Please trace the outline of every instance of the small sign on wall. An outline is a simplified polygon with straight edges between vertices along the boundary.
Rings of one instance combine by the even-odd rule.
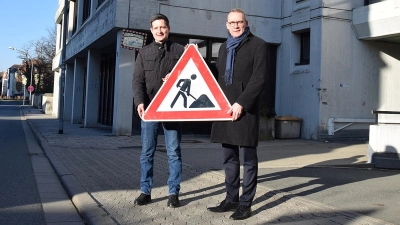
[[[135,49],[139,49],[143,47],[146,43],[147,34],[131,30],[125,29],[123,29],[122,34],[121,47],[124,48],[131,50]]]

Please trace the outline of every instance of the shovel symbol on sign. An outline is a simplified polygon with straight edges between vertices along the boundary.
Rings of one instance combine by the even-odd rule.
[[[196,100],[188,107],[191,108],[211,108],[216,106],[210,101],[210,100],[207,95],[203,94],[198,98],[194,97],[191,93],[190,95],[191,80],[194,80],[198,77],[194,74],[192,74],[190,78],[191,79],[180,79],[177,84],[177,88],[180,88],[177,94],[169,107],[173,108],[176,102],[180,96],[182,96],[184,103],[183,101],[183,105],[186,109],[187,107],[187,96],[189,96]],[[181,83],[183,83],[182,86],[181,85],[180,87]]]

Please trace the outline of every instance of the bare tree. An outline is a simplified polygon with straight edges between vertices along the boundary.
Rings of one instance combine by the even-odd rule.
[[[52,28],[54,29],[48,29],[48,36],[42,38],[33,42],[34,50],[38,60],[43,62],[44,63],[50,63],[51,65],[52,60],[55,56],[56,44],[56,27]]]
[[[32,69],[31,65],[33,65],[34,69],[33,73],[34,75],[32,83],[35,88],[35,92],[42,93],[46,93],[53,92],[53,88],[54,76],[52,69],[52,61],[55,56],[56,46],[56,25],[52,28],[47,28],[48,33],[47,36],[42,37],[37,40],[30,41],[22,47],[19,58],[25,59],[27,67],[25,76],[29,77],[28,81],[30,84],[30,74]],[[29,63],[26,58],[27,56],[21,53],[21,52],[25,52],[29,54]]]

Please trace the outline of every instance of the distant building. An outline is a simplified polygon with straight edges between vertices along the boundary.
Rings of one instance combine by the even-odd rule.
[[[0,93],[2,97],[6,97],[7,96],[8,84],[8,70],[5,72],[3,72],[3,75],[1,79],[2,81],[1,89],[1,93]]]
[[[4,72],[2,71],[0,71],[0,98],[2,96],[2,92],[3,82],[3,78]]]
[[[83,123],[85,127],[94,127],[105,124],[111,127],[114,135],[130,135],[139,129],[139,120],[133,107],[132,86],[132,77],[136,52],[124,41],[134,34],[143,35],[145,45],[152,42],[149,19],[155,13],[165,13],[170,19],[172,39],[183,44],[190,43],[198,43],[203,57],[210,63],[215,62],[220,44],[226,39],[227,33],[225,25],[227,14],[231,8],[240,7],[247,13],[251,31],[269,43],[271,48],[271,61],[266,63],[270,64],[271,84],[265,89],[273,95],[265,95],[262,100],[267,106],[276,111],[277,115],[291,115],[302,119],[301,138],[319,140],[342,138],[368,138],[369,127],[373,122],[374,116],[370,110],[400,110],[399,96],[400,92],[399,84],[400,34],[398,23],[400,15],[400,3],[396,0],[377,1],[355,0],[258,0],[248,1],[244,0],[196,1],[178,0],[172,1],[134,0],[90,0],[68,1],[68,21],[63,21],[64,0],[59,0],[59,6],[56,13],[56,21],[58,25],[57,52],[53,62],[55,78],[53,114],[58,116],[61,67],[62,27],[67,24],[65,93],[63,119],[72,123]],[[194,131],[198,123],[189,123]]]

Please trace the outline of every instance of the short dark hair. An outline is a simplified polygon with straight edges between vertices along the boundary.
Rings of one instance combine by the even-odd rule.
[[[155,15],[151,17],[150,24],[151,28],[152,26],[152,22],[154,22],[156,20],[160,20],[160,19],[164,20],[166,25],[169,26],[169,21],[168,17],[163,14],[158,13],[160,14],[155,14]]]

